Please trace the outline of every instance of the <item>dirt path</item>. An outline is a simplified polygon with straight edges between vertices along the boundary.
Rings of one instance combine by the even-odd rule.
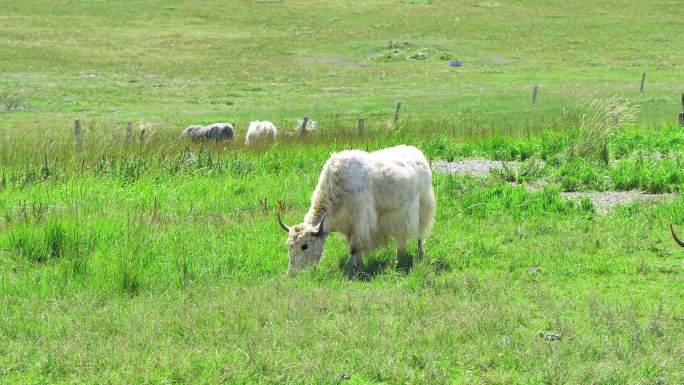
[[[518,162],[510,162],[498,161],[480,158],[481,159],[468,159],[450,162],[442,161],[432,161],[432,167],[435,172],[453,174],[459,175],[470,174],[474,176],[482,177],[488,175],[490,171],[504,167],[504,165],[509,166],[514,166],[518,164]]]
[[[675,198],[680,194],[649,194],[637,191],[610,191],[606,192],[561,192],[560,195],[566,199],[576,202],[580,202],[583,197],[589,198],[598,213],[606,213],[608,210],[617,205],[624,205],[636,201],[640,203],[651,202],[663,202]],[[432,169],[437,173],[464,175],[468,174],[478,177],[485,177],[492,171],[506,166],[511,167],[516,167],[520,162],[511,162],[497,161],[481,158],[475,159],[466,159],[452,162],[440,161],[432,161]],[[529,190],[534,191],[543,187],[547,182],[543,180],[529,182],[528,187]]]
[[[640,203],[650,202],[654,202],[658,203],[673,199],[679,194],[649,194],[637,191],[610,191],[608,192],[562,192],[561,196],[571,201],[578,202],[584,197],[588,198],[593,204],[597,212],[601,213],[605,213],[611,208],[617,205],[624,205],[636,201]]]

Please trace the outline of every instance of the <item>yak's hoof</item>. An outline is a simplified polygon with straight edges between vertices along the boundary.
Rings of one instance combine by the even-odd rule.
[[[359,275],[365,271],[365,267],[363,263],[363,261],[354,261],[353,259],[349,259],[344,265],[344,271],[347,276],[351,277],[355,277]]]
[[[402,271],[407,272],[413,267],[414,261],[408,254],[402,254],[396,256],[396,267],[398,271]]]

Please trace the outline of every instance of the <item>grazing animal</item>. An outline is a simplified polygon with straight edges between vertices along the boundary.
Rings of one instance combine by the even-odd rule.
[[[415,147],[401,145],[369,153],[357,150],[344,151],[332,155],[324,165],[311,200],[311,204],[302,224],[291,226],[284,225],[278,211],[278,220],[282,229],[288,232],[287,244],[289,255],[288,272],[294,273],[308,266],[318,263],[322,256],[325,242],[330,232],[341,232],[348,243],[352,267],[356,268],[363,264],[361,252],[370,251],[387,244],[392,237],[397,243],[397,259],[405,256],[407,240],[418,239],[418,257],[424,257],[424,242],[433,225],[436,207],[430,165],[421,151]]]
[[[201,129],[202,131],[204,127],[200,125],[193,125],[186,127],[179,138],[183,138],[188,137],[192,139],[196,139],[198,136]]]
[[[208,138],[218,140],[232,140],[234,136],[234,123],[214,123],[209,125],[209,129]]]
[[[314,131],[318,128],[318,124],[317,121],[312,120],[308,120],[305,129],[307,131]],[[299,129],[302,127],[303,121],[304,120],[299,120],[297,123],[297,124],[296,128]]]
[[[247,131],[246,136],[245,144],[248,146],[260,143],[275,141],[277,133],[277,128],[272,122],[268,121],[251,121]]]
[[[675,232],[671,223],[670,226],[671,233],[675,242],[680,246],[684,247],[684,241],[680,240],[675,233]]]
[[[234,125],[231,123],[214,123],[208,126],[192,125],[186,128],[182,133],[181,138],[188,137],[194,141],[205,140],[209,139],[218,141],[223,140],[232,140],[234,135]]]

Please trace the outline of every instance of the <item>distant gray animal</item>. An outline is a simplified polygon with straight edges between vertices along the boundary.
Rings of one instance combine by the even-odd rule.
[[[194,141],[207,140],[214,140],[218,141],[225,140],[232,140],[234,136],[234,125],[231,123],[214,123],[208,126],[192,125],[186,128],[182,133],[181,138],[188,137]]]
[[[232,140],[234,136],[235,126],[233,123],[214,123],[209,126],[209,137],[213,139],[220,140]]]
[[[204,126],[198,125],[192,125],[185,128],[180,137],[181,138],[190,137],[188,138],[193,138],[193,139],[197,137],[200,131],[204,129]]]

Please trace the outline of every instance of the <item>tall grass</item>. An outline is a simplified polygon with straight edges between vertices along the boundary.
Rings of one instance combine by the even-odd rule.
[[[596,159],[608,163],[610,157],[609,150],[609,142],[618,129],[635,125],[638,113],[637,109],[628,102],[617,97],[605,98],[590,97],[578,107],[582,114],[578,135],[569,149],[571,156]]]

